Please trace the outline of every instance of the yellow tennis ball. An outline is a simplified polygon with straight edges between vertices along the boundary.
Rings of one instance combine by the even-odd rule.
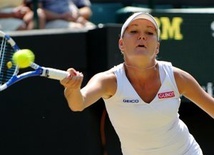
[[[23,50],[19,50],[15,52],[12,58],[14,63],[20,68],[26,68],[30,66],[32,62],[34,62],[35,57],[33,52],[31,50],[27,49],[21,49]]]

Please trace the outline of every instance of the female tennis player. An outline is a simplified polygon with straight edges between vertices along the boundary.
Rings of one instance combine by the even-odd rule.
[[[202,151],[199,145],[194,138],[183,121],[179,117],[178,111],[180,104],[180,96],[182,95],[189,99],[213,118],[214,116],[214,99],[207,93],[203,90],[194,77],[185,71],[173,66],[170,62],[156,60],[160,45],[159,39],[160,33],[158,26],[154,18],[150,14],[139,12],[129,17],[123,25],[121,31],[121,36],[119,40],[119,47],[124,57],[124,62],[116,66],[109,70],[94,75],[85,86],[81,88],[83,78],[83,74],[72,68],[68,69],[70,76],[60,81],[65,88],[64,92],[70,109],[74,111],[81,111],[94,103],[101,98],[104,100],[107,111],[112,124],[120,139],[122,151],[124,155],[203,155]]]

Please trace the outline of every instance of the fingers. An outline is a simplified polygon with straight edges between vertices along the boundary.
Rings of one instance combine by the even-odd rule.
[[[70,76],[76,76],[77,75],[77,71],[73,68],[69,68],[67,71],[69,72]]]
[[[81,87],[81,86],[83,79],[84,76],[83,75],[81,72],[74,70],[76,69],[71,68],[66,71],[68,71],[70,75],[64,79],[59,82],[66,88],[73,89],[80,89]]]

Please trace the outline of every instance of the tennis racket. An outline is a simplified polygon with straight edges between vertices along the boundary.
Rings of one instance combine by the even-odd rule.
[[[43,67],[33,62],[31,64],[29,67],[33,69],[33,70],[23,72],[19,74],[19,72],[20,68],[16,65],[13,63],[12,58],[13,54],[17,51],[20,50],[18,46],[12,38],[7,34],[1,31],[0,32],[0,91],[4,90],[13,84],[17,82],[26,78],[37,76],[47,77],[48,78],[57,80],[61,80],[69,75],[69,73],[68,72],[52,68]]]

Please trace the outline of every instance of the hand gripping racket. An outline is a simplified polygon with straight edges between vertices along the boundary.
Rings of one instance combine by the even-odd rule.
[[[13,54],[17,51],[20,50],[18,46],[12,38],[8,35],[1,31],[0,32],[0,91],[1,91],[7,88],[13,84],[19,81],[29,77],[38,76],[46,77],[51,79],[60,80],[61,80],[69,75],[69,73],[68,72],[52,68],[43,67],[33,62],[32,62],[30,66],[33,70],[24,72],[18,75],[19,71],[20,68],[12,61]]]

